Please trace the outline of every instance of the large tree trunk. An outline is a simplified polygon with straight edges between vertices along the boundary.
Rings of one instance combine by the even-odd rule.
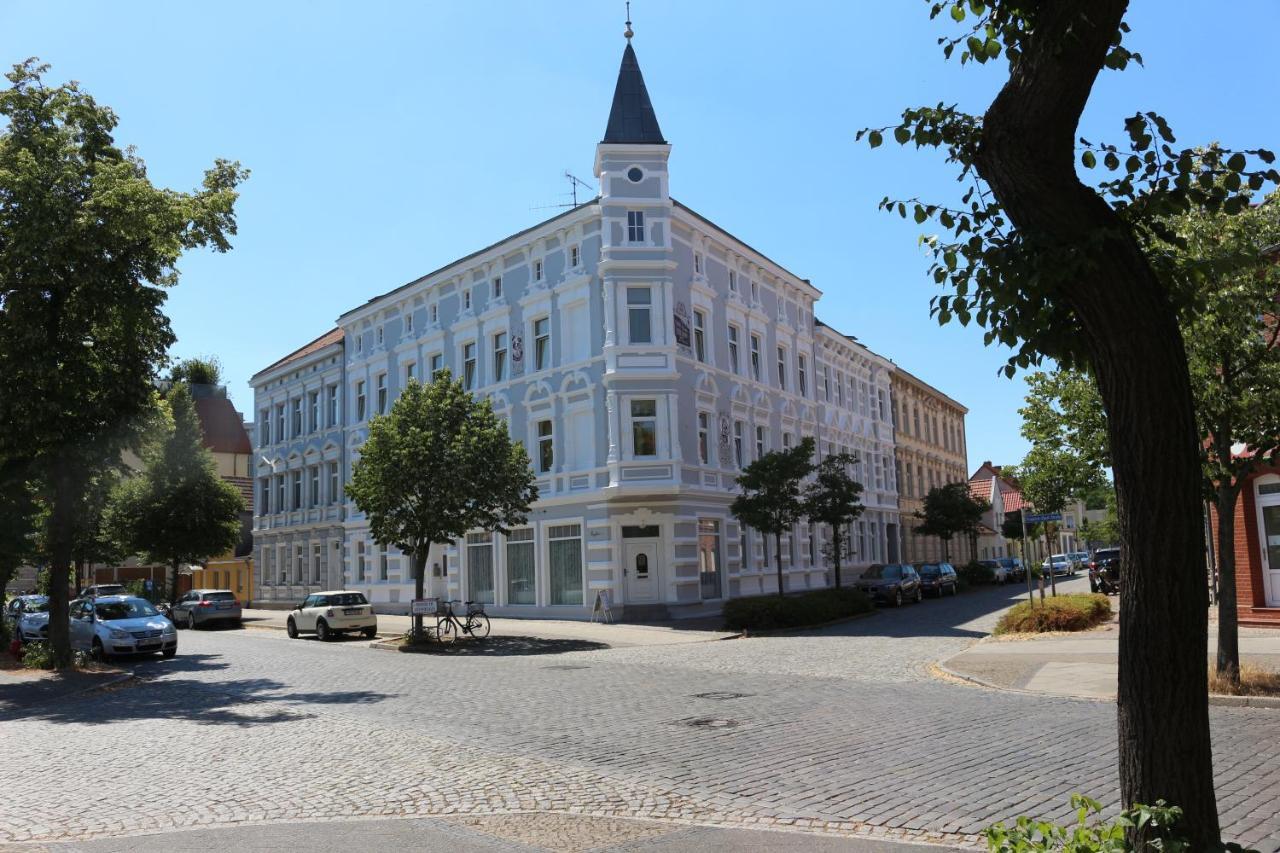
[[[1085,273],[1053,295],[1077,317],[1107,414],[1122,537],[1122,561],[1126,574],[1121,601],[1118,709],[1120,782],[1124,804],[1167,801],[1182,808],[1192,849],[1207,849],[1219,841],[1207,708],[1207,598],[1202,576],[1203,534],[1199,512],[1200,460],[1186,357],[1172,305],[1128,228],[1105,201],[1078,180],[1075,169],[1076,126],[1128,4],[1126,0],[1045,0],[1034,6],[1035,28],[1005,85],[985,115],[976,166],[1027,243],[1055,252],[1053,263],[1073,257]]]
[[[49,639],[55,668],[61,669],[70,666],[72,660],[69,631],[68,591],[72,556],[74,493],[75,489],[65,465],[55,463],[51,472],[52,484],[52,504],[49,522],[49,548],[50,552],[49,579]]]
[[[415,588],[415,599],[419,600],[425,597],[425,573],[429,547],[417,547],[413,556],[413,564]],[[415,614],[412,621],[413,637],[420,637],[422,630],[422,616]]]
[[[1217,485],[1215,502],[1218,519],[1218,623],[1216,669],[1219,676],[1238,682],[1240,661],[1239,654],[1237,596],[1234,543],[1235,533],[1235,510],[1239,493],[1238,485],[1225,481]]]
[[[775,555],[777,575],[778,591],[778,595],[782,597],[785,593],[784,586],[784,580],[782,564],[781,539],[781,533],[775,533]]]

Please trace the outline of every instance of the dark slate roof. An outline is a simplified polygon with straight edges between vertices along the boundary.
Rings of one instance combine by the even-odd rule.
[[[638,144],[666,144],[649,97],[634,50],[629,42],[624,51],[603,143]]]

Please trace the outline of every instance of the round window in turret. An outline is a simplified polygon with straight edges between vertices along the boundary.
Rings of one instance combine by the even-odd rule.
[[[644,175],[643,171],[638,167],[633,167],[628,170],[627,175],[628,179],[633,182],[639,182],[643,179]]]

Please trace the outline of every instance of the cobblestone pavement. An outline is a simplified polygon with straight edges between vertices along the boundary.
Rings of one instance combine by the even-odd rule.
[[[1077,790],[1115,801],[1115,706],[1097,702],[992,692],[933,680],[927,666],[981,636],[1014,591],[987,590],[887,612],[808,634],[647,648],[609,649],[534,656],[441,657],[376,651],[359,642],[318,643],[264,631],[183,632],[178,659],[139,663],[137,686],[1,718],[7,766],[20,772],[0,802],[0,841],[53,841],[262,822],[534,812],[651,819],[724,828],[785,827],[821,833],[972,845],[985,825],[1021,814],[1066,819],[1068,794]],[[1220,808],[1230,836],[1266,850],[1280,850],[1280,717],[1269,709],[1213,708],[1212,716]]]

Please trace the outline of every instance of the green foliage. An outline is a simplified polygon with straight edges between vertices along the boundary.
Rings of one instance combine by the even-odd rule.
[[[1050,631],[1086,631],[1110,618],[1112,610],[1109,597],[1101,594],[1085,593],[1081,594],[1062,594],[1039,601],[1023,601],[1006,611],[997,624],[994,633],[998,635],[1008,633],[1036,633]]]
[[[1007,472],[1008,476],[1015,478],[1024,497],[1040,512],[1048,513],[1059,512],[1076,497],[1093,493],[1108,486],[1105,472],[1094,463],[1067,449],[1044,445],[1033,445],[1020,466]]]
[[[114,492],[106,516],[109,530],[127,553],[144,553],[151,560],[170,566],[174,576],[170,589],[176,590],[177,565],[197,563],[230,551],[240,541],[244,501],[238,490],[218,475],[211,453],[203,446],[202,430],[188,388],[177,384],[169,393],[167,401],[172,417],[172,427],[162,431],[146,454],[146,469],[141,475],[124,480]]]
[[[723,611],[727,629],[737,631],[766,631],[796,628],[820,624],[874,610],[874,604],[867,596],[855,589],[842,588],[813,591],[791,596],[776,596],[772,595],[729,599],[724,605]]]
[[[1161,800],[1153,806],[1136,804],[1109,821],[1102,819],[1102,803],[1076,793],[1071,798],[1071,807],[1076,813],[1076,822],[1065,825],[1023,817],[1018,817],[1012,827],[1000,822],[988,828],[985,833],[991,853],[1129,853],[1133,851],[1163,851],[1167,853],[1191,853],[1194,847],[1182,837],[1178,829],[1183,816],[1182,810]],[[1213,849],[1232,853],[1252,853],[1238,844],[1226,843]],[[1141,832],[1143,839],[1136,848],[1127,836],[1132,831]]]
[[[814,438],[806,437],[792,448],[768,452],[745,467],[737,482],[742,491],[731,504],[730,512],[743,524],[775,538],[787,533],[805,514],[806,506],[802,483],[814,470],[813,456],[815,449]],[[778,595],[784,592],[780,553],[777,557]]]
[[[973,497],[966,482],[955,482],[931,488],[925,497],[922,510],[915,514],[922,521],[915,529],[920,535],[935,536],[947,543],[956,535],[976,532],[984,514],[991,508],[989,503]]]
[[[21,663],[24,668],[31,669],[56,669],[55,659],[52,647],[48,642],[41,641],[28,643],[23,647]]]
[[[181,361],[172,368],[169,378],[171,382],[193,385],[220,385],[222,381],[222,369],[220,361],[215,357],[206,358],[191,358]]]
[[[835,587],[840,587],[842,558],[845,551],[842,534],[845,527],[862,514],[864,508],[859,500],[864,487],[851,477],[850,472],[858,458],[852,454],[834,454],[826,457],[817,465],[815,479],[810,484],[804,496],[805,506],[804,511],[811,522],[829,525],[832,531],[830,554],[833,558]]]
[[[18,568],[33,557],[36,545],[35,531],[39,510],[35,486],[28,478],[31,474],[30,466],[25,460],[0,463],[0,594]]]
[[[346,490],[360,511],[367,515],[374,539],[382,545],[393,545],[414,558],[420,569],[432,544],[452,542],[471,530],[505,530],[508,526],[523,523],[538,494],[525,446],[510,439],[505,422],[494,413],[488,400],[478,401],[445,369],[428,385],[410,382],[386,416],[374,417]]]
[[[1037,371],[1025,377],[1028,388],[1024,406],[1018,410],[1023,420],[1020,432],[1033,446],[1053,447],[1070,449],[1085,462],[1100,468],[1111,466],[1106,414],[1094,378],[1083,370],[1060,369],[1051,372]]]
[[[967,586],[989,585],[995,582],[995,572],[992,568],[974,561],[956,568],[958,579]]]

